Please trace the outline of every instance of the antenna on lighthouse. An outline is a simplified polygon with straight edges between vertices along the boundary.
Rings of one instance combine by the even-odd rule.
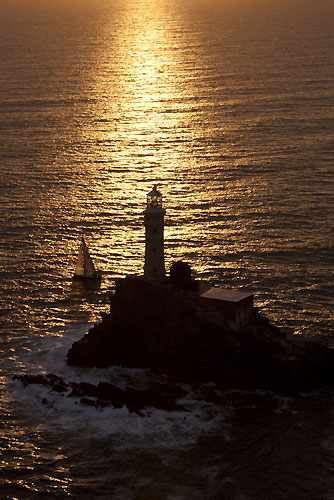
[[[164,216],[166,212],[162,204],[162,194],[157,189],[157,185],[154,185],[153,189],[147,194],[146,207],[144,214],[145,238],[145,253],[144,276],[149,279],[157,279],[165,277],[164,250]]]

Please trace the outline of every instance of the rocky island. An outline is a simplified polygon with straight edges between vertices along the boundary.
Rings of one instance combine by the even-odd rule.
[[[209,283],[194,280],[188,263],[176,262],[171,266],[170,275],[166,277],[164,259],[164,220],[165,210],[162,203],[162,196],[155,185],[153,190],[148,193],[144,215],[145,237],[145,259],[143,276],[128,276],[117,281],[115,292],[111,299],[111,312],[103,315],[101,324],[97,324],[80,340],[74,343],[68,354],[68,363],[88,367],[106,367],[114,364],[132,367],[148,368],[158,373],[165,373],[174,381],[214,382],[222,389],[246,389],[263,388],[288,393],[306,390],[334,383],[333,362],[333,351],[326,346],[311,340],[306,341],[301,346],[273,325],[254,308],[252,292],[213,287]]]
[[[144,277],[130,276],[117,281],[115,293],[112,297],[110,314],[103,314],[102,322],[96,325],[81,339],[73,344],[68,353],[68,363],[88,367],[106,367],[114,364],[132,367],[148,368],[160,374],[165,372],[172,381],[202,382],[215,382],[221,389],[249,389],[262,388],[287,393],[295,393],[334,383],[333,363],[334,357],[331,349],[314,341],[306,341],[303,346],[299,345],[274,326],[254,308],[247,323],[236,330],[226,318],[226,310],[212,312],[209,305],[203,303],[202,283],[192,281],[183,263],[182,272],[171,273],[171,277],[158,280],[148,280]]]
[[[95,386],[91,384],[67,382],[60,377],[52,374],[35,376],[27,374],[16,377],[25,385],[37,383],[50,387],[52,391],[80,398],[81,403],[98,407],[126,405],[130,410],[139,412],[146,406],[175,410],[181,408],[177,402],[183,391],[179,383],[215,383],[220,390],[265,389],[287,394],[292,394],[334,384],[334,351],[314,338],[305,339],[302,343],[296,341],[298,336],[288,335],[276,327],[253,306],[253,294],[246,290],[234,290],[212,286],[207,282],[194,280],[189,265],[184,262],[173,262],[168,277],[165,272],[163,235],[165,210],[162,206],[162,196],[155,186],[147,196],[147,202],[144,214],[145,236],[145,260],[143,276],[130,276],[117,280],[115,291],[111,297],[110,313],[103,313],[101,323],[95,325],[79,340],[74,343],[67,354],[67,363],[78,366],[106,368],[113,365],[149,369],[157,374],[168,376],[168,382],[157,382],[143,391],[128,387],[124,389],[102,382]]]

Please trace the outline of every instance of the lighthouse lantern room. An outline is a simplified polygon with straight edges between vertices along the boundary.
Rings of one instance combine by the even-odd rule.
[[[144,276],[149,279],[157,279],[165,277],[164,250],[164,219],[165,211],[162,205],[162,196],[155,185],[153,189],[148,193],[147,198],[146,209],[144,213],[145,239],[145,253]]]

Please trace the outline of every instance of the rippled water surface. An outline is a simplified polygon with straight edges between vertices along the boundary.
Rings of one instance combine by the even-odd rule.
[[[116,277],[142,272],[144,244],[143,211],[146,193],[158,182],[167,212],[165,234],[167,268],[176,259],[188,260],[196,276],[227,286],[255,291],[256,305],[276,323],[299,333],[333,335],[333,252],[334,4],[330,1],[196,0],[89,0],[81,1],[1,0],[0,7],[0,165],[1,171],[0,238],[2,322],[0,342],[2,357],[2,467],[0,479],[5,498],[105,498],[186,499],[334,498],[330,469],[333,465],[332,405],[330,396],[283,402],[270,395],[221,396],[222,404],[215,407],[193,388],[189,388],[189,413],[181,416],[155,412],[142,418],[128,414],[126,409],[96,414],[33,387],[24,391],[9,379],[19,371],[53,371],[72,380],[82,378],[145,382],[147,374],[111,371],[85,373],[65,367],[66,348],[108,309],[108,294]],[[104,273],[101,287],[90,288],[71,282],[80,235],[85,234],[97,267]],[[270,461],[272,466],[261,472],[261,463]],[[313,466],[317,473],[304,480]]]

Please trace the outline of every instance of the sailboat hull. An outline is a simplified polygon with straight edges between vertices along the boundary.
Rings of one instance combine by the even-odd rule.
[[[74,274],[73,277],[73,279],[80,280],[101,280],[102,278],[102,274],[98,272],[97,272],[93,275],[84,274],[82,275],[78,274]]]

